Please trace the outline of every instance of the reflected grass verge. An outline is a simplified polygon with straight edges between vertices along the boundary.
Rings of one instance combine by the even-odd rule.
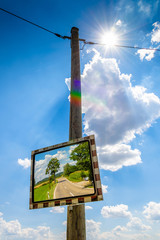
[[[34,189],[34,200],[35,202],[42,201],[46,200],[53,199],[53,196],[55,188],[57,184],[57,181],[55,184],[54,181],[50,184],[48,181],[43,184],[44,185],[36,186]]]
[[[89,180],[89,172],[88,170],[84,171],[83,170],[79,171],[76,171],[72,173],[68,176],[65,176],[68,180],[74,183],[78,183],[79,184],[85,188],[93,188],[94,186],[92,182],[92,181]]]
[[[73,182],[79,182],[83,181],[82,172],[83,171],[76,171],[72,173],[68,176],[67,175],[68,180],[72,181]],[[87,176],[88,172],[89,171],[84,171]]]

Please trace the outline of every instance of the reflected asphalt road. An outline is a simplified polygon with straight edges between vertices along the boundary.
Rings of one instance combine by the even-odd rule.
[[[79,186],[75,183],[75,184],[71,182],[67,179],[64,177],[60,177],[58,180],[57,178],[58,182],[58,183],[54,192],[54,196],[53,197],[54,199],[70,197],[75,196],[85,195],[92,194],[94,193],[94,189],[92,188],[83,188]]]

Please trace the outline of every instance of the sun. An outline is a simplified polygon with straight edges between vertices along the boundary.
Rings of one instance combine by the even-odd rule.
[[[111,30],[102,34],[101,35],[101,43],[106,45],[107,49],[109,47],[113,47],[113,46],[118,44],[118,36],[115,31]]]

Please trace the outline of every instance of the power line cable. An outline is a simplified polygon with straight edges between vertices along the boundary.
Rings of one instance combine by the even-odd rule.
[[[2,8],[0,8],[1,11],[5,11],[4,12],[16,17],[22,20],[35,26],[48,32],[55,35],[56,36],[63,39],[71,39],[71,37],[65,36],[63,36],[59,34],[45,28],[35,23],[33,23],[33,22],[28,20],[13,13]]]
[[[147,50],[156,51],[160,51],[160,49],[154,48],[146,48],[135,46],[130,46],[126,45],[128,46],[123,45],[119,45],[115,44],[116,45],[111,45],[115,47],[128,48],[136,49],[143,50]],[[107,44],[108,43],[104,44],[106,43],[91,42],[88,42],[84,39],[79,39],[79,40],[84,42],[84,44],[93,45],[97,45],[106,46]]]
[[[71,39],[71,37],[67,36],[63,36],[50,30],[39,25],[33,22],[28,20],[13,13],[2,8],[0,8],[0,10],[11,15],[20,19],[35,26],[52,34],[53,34],[58,37],[62,39]],[[134,46],[130,46],[118,45],[114,45],[112,46],[123,48],[129,48],[143,50],[160,51],[160,49],[154,48],[145,48]],[[108,44],[95,42],[90,41],[86,41],[86,39],[80,39],[78,40],[84,43],[84,45],[81,50],[83,50],[84,46],[87,45],[98,45],[105,46]]]

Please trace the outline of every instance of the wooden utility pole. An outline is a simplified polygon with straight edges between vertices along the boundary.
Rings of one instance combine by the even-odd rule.
[[[81,99],[81,89],[80,68],[80,63],[79,42],[79,29],[75,27],[74,26],[71,30],[71,81],[70,102],[70,125],[69,140],[71,140],[82,137],[82,120]],[[83,204],[79,204],[81,205],[76,205],[68,206],[67,211],[67,240],[86,240],[85,214],[85,205]]]

